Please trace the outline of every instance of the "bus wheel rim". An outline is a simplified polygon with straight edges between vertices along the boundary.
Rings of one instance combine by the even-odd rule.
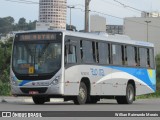
[[[128,93],[128,97],[129,101],[133,100],[133,98],[134,94],[132,89],[130,88],[129,87]]]
[[[81,100],[84,100],[86,95],[85,94],[85,90],[82,88],[80,88],[79,95]]]

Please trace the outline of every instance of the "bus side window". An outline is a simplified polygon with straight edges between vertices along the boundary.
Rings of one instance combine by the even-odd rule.
[[[150,55],[149,49],[147,49],[147,67],[150,68],[151,67],[150,62],[150,58],[149,53]]]
[[[83,50],[82,48],[83,52],[83,57],[82,61],[85,63],[95,63],[94,57],[93,54],[93,50],[92,41],[85,40],[87,41],[83,41],[82,46]]]
[[[139,48],[135,47],[134,46],[135,56],[135,62],[136,62],[135,66],[140,66],[140,61],[139,52]]]
[[[107,64],[111,64],[111,46],[108,42],[107,44],[107,54],[108,52],[107,57]]]
[[[76,46],[72,45],[66,45],[65,48],[65,63],[71,63],[74,64],[72,63],[77,63],[76,49]]]
[[[128,46],[124,46],[124,58],[125,64],[123,65],[128,65],[128,55],[127,52],[128,54],[127,47]]]
[[[99,58],[99,63],[102,64],[109,64],[109,51],[110,53],[108,46],[109,48],[108,43],[103,43],[102,42],[98,43],[99,52],[98,50]]]
[[[98,42],[96,42],[96,62],[99,63],[99,49]]]
[[[94,62],[98,62],[97,59],[96,46],[96,42],[93,41],[92,43],[92,47],[93,57]]]
[[[154,49],[150,48],[149,51],[149,56],[150,68],[154,68],[155,67],[154,62]]]
[[[112,60],[113,64],[114,65],[122,65],[122,56],[121,45],[116,44],[112,44],[112,58],[113,62]]]
[[[150,68],[154,68],[154,56],[153,49],[152,48],[148,48],[147,51],[147,67]]]
[[[81,53],[80,57],[83,62],[83,44],[82,46],[83,43],[81,39],[80,41],[80,55]]]
[[[126,65],[127,63],[127,61],[125,57],[125,46],[121,45],[121,49],[122,57],[121,55],[122,59],[122,65]]]
[[[137,59],[137,55],[136,48],[132,46],[128,46],[130,45],[126,46],[126,57],[128,65],[129,66],[133,66],[133,67],[137,66],[137,62],[138,64]]]
[[[145,48],[139,48],[140,60],[140,66],[143,67],[147,67],[147,49]]]

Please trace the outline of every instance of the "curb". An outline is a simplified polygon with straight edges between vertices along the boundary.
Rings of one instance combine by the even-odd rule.
[[[34,103],[32,99],[33,98],[24,98],[26,97],[23,98],[19,97],[21,98],[17,97],[1,97],[0,99],[0,103],[18,103],[16,102],[20,103],[18,102],[30,103]],[[54,103],[60,102],[64,102],[64,99],[55,98],[51,98],[50,101],[51,102],[56,102]]]
[[[57,102],[55,103],[60,102],[64,102],[64,99],[60,99],[56,98],[53,99],[52,97],[50,100],[50,102]],[[33,103],[33,100],[30,98],[22,100],[26,103]]]

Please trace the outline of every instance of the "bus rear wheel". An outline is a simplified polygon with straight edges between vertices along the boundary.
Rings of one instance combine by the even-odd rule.
[[[40,104],[38,105],[43,104],[44,104],[46,100],[45,97],[36,96],[32,96],[33,102],[36,104]]]
[[[81,82],[80,85],[79,89],[79,93],[78,96],[76,96],[74,100],[74,104],[79,104],[77,105],[85,104],[87,99],[87,89],[85,83]]]
[[[128,84],[126,90],[126,96],[117,96],[116,99],[118,104],[132,104],[134,100],[135,96],[135,92],[134,88],[132,84]]]

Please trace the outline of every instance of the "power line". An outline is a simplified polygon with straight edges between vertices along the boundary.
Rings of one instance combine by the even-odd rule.
[[[108,16],[119,19],[124,20],[124,18],[119,17],[107,14],[102,12],[92,11],[91,12],[97,13]],[[126,18],[125,19],[125,20],[136,23],[146,25],[146,23],[138,22],[139,21],[130,20]],[[160,28],[160,26],[150,25],[147,26],[157,27],[155,28]]]
[[[88,10],[91,12],[103,15],[107,16],[118,19],[123,20],[124,20],[124,18],[112,15],[105,13],[97,11],[92,10]],[[132,20],[125,18],[125,20],[136,23],[146,25],[146,23],[139,22],[134,20]],[[160,28],[160,26],[152,25],[147,25],[149,26],[157,28]],[[76,7],[73,9],[77,9],[83,11],[81,12],[85,12],[86,11],[81,8],[76,8]]]
[[[117,3],[118,3],[124,7],[125,8],[130,8],[137,11],[141,12],[145,12],[141,10],[133,7],[125,4],[117,0],[112,0]]]
[[[17,0],[19,1],[31,3],[35,4],[39,4],[39,2],[35,2],[27,0]]]
[[[122,8],[124,8],[133,12],[139,13],[139,11],[127,8],[121,5],[115,4],[111,2],[104,0],[100,0],[103,2],[107,4],[109,4]]]
[[[123,19],[123,18],[115,16],[101,12],[97,11],[94,11],[90,10],[90,12],[97,13],[103,15],[104,15],[115,18],[120,19],[124,20]]]
[[[5,0],[5,1],[18,3],[27,4],[38,4],[40,3],[36,2],[25,0]]]
[[[35,2],[27,0],[6,0],[4,1],[13,2],[27,4],[40,4],[37,2]],[[103,15],[111,17],[118,19],[124,20],[124,18],[119,17],[112,15],[97,11],[94,11],[90,10],[90,12],[92,12]],[[118,3],[126,8],[130,8],[137,11],[141,12],[145,12],[143,11],[138,9],[125,4],[120,2],[117,0],[112,0]],[[143,23],[137,21],[126,19],[126,20],[140,24],[146,25],[147,24]],[[81,8],[76,8],[76,7],[73,9],[78,9],[82,11],[83,12],[84,12],[86,11]],[[77,4],[73,6],[80,6],[84,7],[85,6],[81,4]],[[147,25],[150,26],[160,28],[160,26],[151,25]],[[107,2],[108,1],[102,0],[103,1],[107,3]],[[115,4],[114,4],[113,5],[119,6]],[[108,3],[112,4],[112,3],[108,2]]]
[[[116,6],[120,7],[120,5],[124,7],[122,8],[129,8],[136,11],[141,12],[145,12],[141,10],[131,6],[125,4],[117,0],[112,0],[115,2],[119,4],[119,5],[109,2],[105,0],[100,0],[102,1]]]
[[[110,4],[115,6],[122,7],[122,6],[115,4],[111,2],[104,0],[100,0],[103,1],[105,3]]]

